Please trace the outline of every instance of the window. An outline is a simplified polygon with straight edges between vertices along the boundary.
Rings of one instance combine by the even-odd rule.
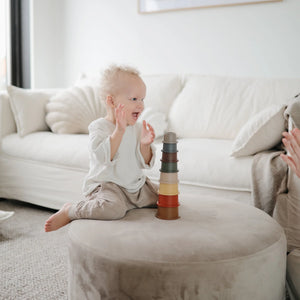
[[[6,0],[0,0],[0,90],[5,89],[7,83],[8,75],[7,77],[8,71],[7,67],[8,65],[8,58],[7,53],[8,53],[7,49],[8,43],[8,33],[7,35],[8,28],[7,23],[8,25],[8,1]]]

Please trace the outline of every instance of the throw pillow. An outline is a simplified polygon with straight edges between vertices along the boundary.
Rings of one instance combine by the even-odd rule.
[[[282,137],[282,132],[285,131],[285,120],[283,115],[287,105],[274,105],[257,114],[246,123],[241,129],[238,134],[233,143],[231,156],[236,157],[252,155],[261,151],[270,149],[275,146],[281,141]]]
[[[287,102],[288,106],[284,113],[284,116],[286,120],[290,120],[293,127],[295,127],[300,128],[300,94],[298,94],[295,96]]]
[[[144,120],[152,126],[155,132],[155,137],[158,138],[163,136],[166,130],[168,125],[166,119],[166,117],[164,113],[155,111],[154,109],[149,107],[150,108],[145,108],[140,117],[138,122],[142,123],[143,119]]]
[[[88,125],[94,120],[105,115],[106,109],[101,103],[95,88],[92,86],[74,86],[59,93],[50,99],[46,106],[47,115],[46,116],[46,122],[54,133],[65,134],[88,133]]]
[[[20,88],[13,86],[8,86],[7,90],[10,97],[10,102],[12,110],[16,124],[18,134],[22,137],[32,132],[49,130],[49,129],[45,121],[46,110],[45,109],[46,104],[52,95],[53,96],[58,90],[33,90]]]

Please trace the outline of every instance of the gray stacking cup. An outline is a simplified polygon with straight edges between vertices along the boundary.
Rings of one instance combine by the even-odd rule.
[[[164,139],[163,142],[165,143],[172,144],[177,143],[177,141],[176,134],[173,132],[168,132],[164,135]]]
[[[177,151],[177,143],[176,134],[173,132],[168,132],[164,135],[163,144],[163,152],[170,153],[176,153]]]
[[[169,153],[173,153],[177,152],[177,144],[175,143],[165,143],[164,141],[163,146],[163,152]]]

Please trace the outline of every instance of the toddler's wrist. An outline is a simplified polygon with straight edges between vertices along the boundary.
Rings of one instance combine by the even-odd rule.
[[[111,136],[114,137],[122,137],[124,134],[125,130],[124,130],[120,128],[118,128],[116,127]]]
[[[127,129],[125,128],[124,128],[121,126],[120,126],[117,124],[114,132],[121,134],[124,134],[125,130]]]
[[[147,149],[151,148],[151,144],[153,143],[147,144],[142,143],[140,144],[142,148]]]

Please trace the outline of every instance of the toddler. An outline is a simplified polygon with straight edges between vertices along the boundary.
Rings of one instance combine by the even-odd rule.
[[[94,121],[89,126],[89,142],[90,168],[83,185],[84,200],[76,204],[67,203],[56,213],[51,216],[45,223],[45,232],[56,230],[75,219],[91,219],[110,220],[123,218],[127,211],[134,208],[153,207],[158,199],[158,186],[153,184],[143,173],[142,169],[152,167],[155,159],[155,149],[152,143],[155,137],[154,129],[144,121],[142,125],[136,122],[144,109],[143,101],[146,93],[146,87],[137,70],[130,67],[118,66],[112,66],[103,73],[101,92],[101,98],[106,102],[107,115]]]

